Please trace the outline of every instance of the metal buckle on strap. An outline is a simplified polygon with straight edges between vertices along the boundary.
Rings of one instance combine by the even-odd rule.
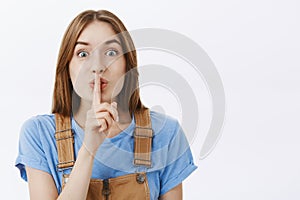
[[[134,132],[134,137],[142,137],[149,138],[153,138],[153,129],[152,128],[144,127],[136,126]],[[146,130],[150,130],[151,131],[151,135],[149,136],[150,135],[138,134],[136,132],[137,127],[139,129]]]
[[[152,163],[151,160],[142,159],[136,158],[134,158],[134,164],[133,162],[134,166],[144,166],[148,168],[151,168],[152,167]],[[137,162],[140,161],[140,163]]]
[[[66,139],[73,138],[74,137],[74,133],[73,129],[69,128],[71,129],[67,129],[56,131],[55,133],[55,137],[56,141],[65,140]],[[58,138],[57,139],[56,134],[58,134],[62,132],[66,132],[67,131],[71,131],[72,135],[67,137],[62,138]]]
[[[55,133],[65,132],[71,130],[73,133],[73,129],[71,128],[67,129],[61,130],[58,131],[55,131]]]
[[[72,169],[73,167],[74,166],[68,167],[64,167],[62,168],[58,166],[62,164],[75,163],[75,160],[72,161],[64,162],[62,162],[57,164],[56,166],[56,170],[57,172],[61,172],[68,169]]]

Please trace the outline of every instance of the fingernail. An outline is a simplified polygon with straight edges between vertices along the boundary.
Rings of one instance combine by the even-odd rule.
[[[113,102],[112,104],[116,109],[117,107],[117,102]]]
[[[119,122],[119,116],[117,114],[116,121],[117,122]]]

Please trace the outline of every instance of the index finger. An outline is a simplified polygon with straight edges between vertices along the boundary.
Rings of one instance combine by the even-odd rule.
[[[100,78],[98,74],[96,72],[95,74],[94,84],[93,97],[93,103],[91,104],[96,105],[97,105],[101,103],[101,91]]]

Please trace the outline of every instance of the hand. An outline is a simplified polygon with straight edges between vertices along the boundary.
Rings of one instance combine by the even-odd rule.
[[[105,102],[101,104],[101,86],[99,74],[95,73],[95,78],[93,94],[92,107],[87,113],[85,128],[84,144],[89,152],[93,154],[95,153],[103,141],[107,136],[108,131],[118,118],[117,104],[118,103],[114,102],[110,104]]]

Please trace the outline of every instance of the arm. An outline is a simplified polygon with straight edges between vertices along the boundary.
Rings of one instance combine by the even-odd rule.
[[[182,183],[181,183],[169,191],[165,194],[159,197],[159,200],[182,200]]]
[[[26,171],[27,175],[29,189],[30,199],[33,200],[43,199],[47,200],[51,200],[56,199],[58,195],[56,187],[53,179],[51,175],[46,172],[36,169],[28,167],[26,167]]]
[[[68,182],[65,187],[61,194],[59,196],[58,200],[69,199],[75,200],[79,200],[86,199],[89,185],[90,179],[92,172],[93,162],[94,158],[92,154],[89,152],[87,150],[83,145],[82,147],[79,151],[78,157],[73,168],[69,178]]]
[[[28,179],[29,191],[31,200],[38,200],[42,199],[47,200],[52,200],[57,199],[61,200],[66,199],[79,200],[86,199],[90,178],[92,171],[93,161],[93,157],[84,147],[79,150],[78,158],[71,173],[67,184],[62,192],[58,198],[58,193],[53,179],[51,175],[43,171],[27,167],[26,168],[27,175]]]

